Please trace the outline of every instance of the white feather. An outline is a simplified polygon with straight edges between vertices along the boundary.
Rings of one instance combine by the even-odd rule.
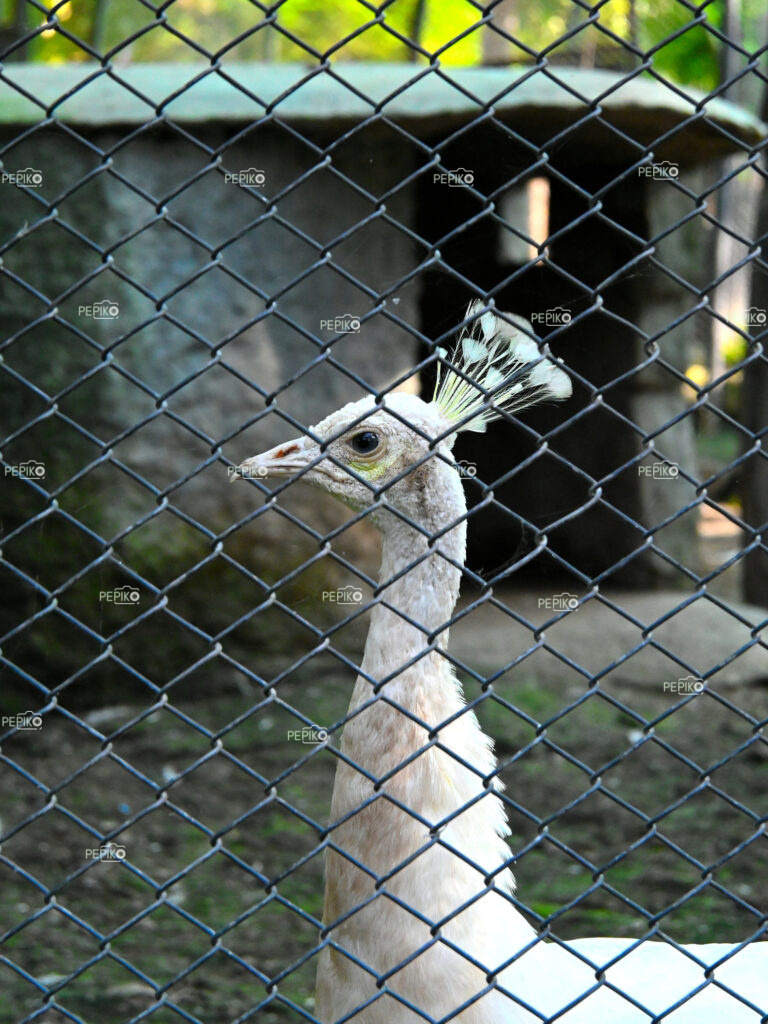
[[[541,401],[566,399],[571,393],[571,379],[549,357],[542,355],[537,344],[529,335],[532,331],[529,323],[519,316],[505,313],[498,315],[490,311],[483,312],[483,303],[478,300],[469,305],[465,318],[473,322],[461,334],[445,377],[442,381],[439,366],[434,401],[445,418],[457,425],[456,429],[484,432],[488,422],[498,418],[505,412],[517,412]],[[443,349],[437,349],[442,361],[446,361]]]
[[[484,383],[486,388],[489,390],[496,388],[499,384],[503,383],[504,377],[501,371],[493,367],[491,367],[486,374]]]
[[[480,321],[483,334],[486,340],[490,341],[495,332],[495,318],[492,312],[487,312],[481,316]]]
[[[569,378],[560,368],[545,359],[532,368],[530,376],[531,385],[544,388],[556,399],[568,397],[571,392],[571,386]]]
[[[536,343],[531,339],[522,334],[514,338],[510,338],[510,345],[513,346],[515,356],[522,362],[531,362],[540,358],[540,354],[539,348]]]
[[[463,338],[461,343],[463,359],[466,365],[479,361],[488,357],[488,350],[485,344],[469,335]]]

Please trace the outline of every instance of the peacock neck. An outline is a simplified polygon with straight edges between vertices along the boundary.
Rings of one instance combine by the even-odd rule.
[[[466,545],[466,524],[463,518],[466,509],[462,487],[453,470],[448,493],[451,500],[437,506],[439,511],[422,520],[423,532],[391,512],[384,512],[379,519],[383,540],[379,600],[373,609],[363,662],[363,671],[374,678],[383,679],[395,676],[401,670],[407,674],[413,658],[436,659],[447,668],[447,663],[440,653],[430,654],[430,647],[446,648],[448,636],[447,624],[452,617],[458,597]]]

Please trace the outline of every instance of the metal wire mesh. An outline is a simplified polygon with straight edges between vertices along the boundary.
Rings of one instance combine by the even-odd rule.
[[[549,941],[584,931],[681,943],[726,938],[740,948],[766,935],[759,885],[765,822],[757,769],[765,755],[765,702],[760,688],[719,685],[743,659],[764,657],[764,610],[742,604],[731,580],[746,558],[765,556],[764,523],[749,521],[737,501],[741,477],[765,464],[764,432],[740,403],[742,379],[765,372],[764,312],[752,306],[746,327],[716,301],[717,287],[763,261],[754,222],[716,205],[735,181],[764,179],[761,139],[711,105],[744,77],[763,83],[759,57],[728,37],[706,10],[678,1],[668,31],[641,41],[636,22],[619,35],[596,7],[561,4],[564,26],[536,41],[505,20],[504,5],[464,4],[472,21],[433,51],[426,46],[423,4],[400,22],[394,5],[353,4],[361,22],[333,41],[296,34],[276,6],[241,5],[248,24],[215,48],[178,28],[179,4],[140,3],[147,19],[109,49],[70,30],[65,4],[28,4],[36,15],[7,48],[1,78],[6,104],[23,102],[24,116],[7,116],[1,151],[11,233],[3,240],[5,465],[3,648],[3,991],[2,1021],[311,1020],[316,952],[334,938],[321,924],[322,853],[334,841],[326,810],[346,714],[344,695],[357,672],[366,612],[379,598],[367,534],[348,542],[364,512],[342,522],[318,518],[257,479],[246,486],[252,511],[220,499],[226,524],[214,512],[231,466],[263,447],[265,423],[287,437],[312,432],[289,398],[318,370],[379,399],[420,371],[425,389],[469,297],[498,305],[538,266],[579,298],[537,328],[576,382],[575,401],[509,424],[516,460],[505,469],[465,460],[470,528],[492,513],[523,535],[523,546],[500,568],[464,567],[465,599],[451,621],[459,646],[447,654],[466,684],[467,703],[498,742],[518,885],[517,903]],[[658,69],[660,53],[692,28],[740,61],[709,95],[695,94]],[[394,91],[369,96],[336,53],[382,32],[411,60]],[[525,62],[493,95],[475,95],[466,72],[439,63],[453,45],[484,32],[489,57],[500,42]],[[706,337],[719,325],[744,342],[734,358],[699,380],[666,346],[676,330],[694,320]],[[695,219],[732,243],[728,259],[693,283],[663,248],[669,237]],[[174,104],[207,80],[226,86],[231,102],[252,104],[253,116],[214,139],[192,116],[174,117]],[[35,95],[18,56],[52,34],[88,63],[52,94]],[[609,110],[614,94],[647,74],[683,105],[650,133]],[[343,163],[344,145],[372,130],[412,157],[378,192]],[[176,202],[207,203],[197,186],[213,181],[237,187],[253,211],[234,231],[206,234]],[[686,295],[685,308],[641,322],[610,299],[614,284],[651,273]],[[646,237],[613,201],[617,184],[644,177],[685,203]],[[542,139],[499,112],[532,84],[566,90],[571,112]],[[121,53],[161,33],[196,61],[173,90],[121,62]],[[536,178],[575,204],[539,237],[519,223],[505,196]],[[701,436],[727,426],[737,445],[702,474],[665,448],[671,432],[696,420]],[[707,514],[726,524],[736,546],[706,566],[668,539],[669,528]],[[358,315],[316,301],[317,327],[291,312],[291,295],[328,269],[370,307]],[[381,282],[354,271],[354,246],[373,228],[391,231],[413,248]],[[245,272],[237,250],[267,228],[290,240],[296,252],[268,287]],[[507,497],[518,482],[563,471],[579,482],[581,498],[539,515]],[[599,373],[568,344],[596,326],[641,339],[629,362]],[[703,603],[742,637],[707,662],[681,640],[685,616]],[[291,116],[291,98],[316,81],[362,104],[318,134],[310,119]],[[100,136],[66,112],[104,82],[134,103],[133,113]],[[352,215],[331,209],[327,237],[314,237],[295,198],[323,172],[350,198]],[[445,84],[473,113],[460,121],[405,116],[397,105],[421,81]],[[272,323],[304,344],[290,366],[243,361],[238,346],[248,332]],[[228,61],[240,46],[257,59],[302,54],[273,95],[257,95]],[[620,235],[626,255],[608,268],[582,248],[583,275],[558,258],[558,245],[596,227]],[[686,391],[677,411],[648,427],[625,394],[652,374]],[[212,275],[243,296],[221,330],[190,315],[184,302]],[[279,131],[302,155],[284,179],[243,163],[240,147]],[[603,513],[631,538],[591,564],[557,538],[570,528],[593,530]],[[587,181],[557,156],[586,130],[624,155]],[[639,610],[630,592],[609,589],[641,563],[676,581],[678,594]],[[649,486],[686,483],[660,515],[617,497],[616,482],[640,468]],[[382,322],[403,345],[382,387],[370,348],[354,359],[348,343]],[[631,442],[609,466],[574,453],[590,439],[577,431],[593,417]],[[657,154],[695,130],[707,143],[708,177],[688,177]],[[584,664],[559,637],[580,615],[587,629],[616,630],[617,645]],[[651,652],[677,673],[656,679],[653,693],[612,685],[614,674]],[[127,216],[110,236],[97,211],[89,223],[67,212],[81,195],[125,198]],[[619,72],[587,95],[557,68],[586,54]],[[474,267],[479,225],[515,251],[503,275]],[[437,174],[445,196],[414,222],[399,212],[402,194]],[[448,161],[483,142],[476,130],[493,130],[495,181]],[[480,671],[471,658],[473,631],[504,638],[494,668]],[[151,178],[130,147],[159,137],[171,162]],[[161,290],[143,271],[143,261],[167,244],[172,273]],[[526,896],[540,871],[573,881],[547,899]],[[200,381],[214,375],[225,413],[194,403]],[[197,347],[195,367],[178,362],[165,330]],[[546,655],[555,682],[519,687]],[[198,167],[180,177],[172,153],[188,146]],[[158,459],[137,460],[129,444],[144,432]],[[519,577],[539,597],[521,606],[507,585]],[[41,141],[50,165],[32,167],[29,146]],[[90,418],[97,399],[114,406],[112,421]],[[622,773],[643,775],[655,789],[634,792]],[[52,252],[52,230],[67,238],[64,261]],[[532,801],[519,787],[547,775]],[[429,301],[397,307],[420,288]],[[698,816],[723,835],[697,833]],[[134,318],[124,330],[123,309],[134,300]],[[318,605],[321,592],[348,607]],[[589,756],[601,728],[610,739]],[[181,259],[175,237],[197,255]],[[438,308],[454,290],[457,308]]]

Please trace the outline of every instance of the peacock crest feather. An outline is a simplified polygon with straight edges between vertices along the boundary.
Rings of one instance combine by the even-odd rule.
[[[440,359],[433,402],[450,423],[456,423],[458,431],[484,432],[489,422],[501,417],[504,412],[515,413],[541,401],[566,399],[572,392],[570,377],[549,357],[542,355],[532,336],[532,327],[524,318],[508,313],[500,315],[486,309],[481,301],[475,300],[467,309],[465,320],[470,322],[462,331],[450,361],[446,349],[436,349]],[[448,364],[447,372],[441,381],[441,367],[444,362]]]

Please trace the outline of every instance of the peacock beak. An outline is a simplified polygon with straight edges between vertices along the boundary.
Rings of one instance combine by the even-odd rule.
[[[231,467],[230,482],[243,478],[261,479],[291,476],[312,464],[319,454],[318,446],[306,438],[302,437],[278,445],[264,453],[251,457],[236,467]]]

